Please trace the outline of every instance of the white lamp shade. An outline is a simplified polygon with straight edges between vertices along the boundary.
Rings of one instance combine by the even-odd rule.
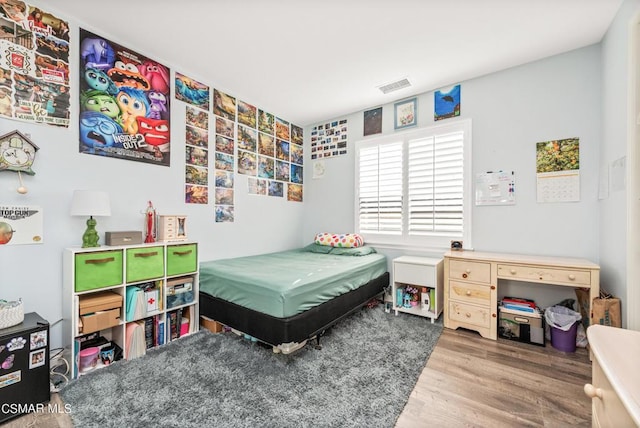
[[[109,197],[107,193],[108,192],[92,190],[75,190],[73,196],[70,215],[75,216],[110,216],[111,214]]]

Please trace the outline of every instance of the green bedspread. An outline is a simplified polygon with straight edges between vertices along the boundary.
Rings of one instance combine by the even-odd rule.
[[[280,318],[288,317],[300,313],[359,287],[387,271],[386,256],[376,253],[363,256],[354,256],[319,254],[298,249],[287,251],[253,256],[200,262],[200,291],[245,307]]]

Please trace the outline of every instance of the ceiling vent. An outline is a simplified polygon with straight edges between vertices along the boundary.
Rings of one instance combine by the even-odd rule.
[[[411,86],[411,84],[406,77],[402,79],[391,83],[389,83],[378,87],[382,93],[386,94]]]

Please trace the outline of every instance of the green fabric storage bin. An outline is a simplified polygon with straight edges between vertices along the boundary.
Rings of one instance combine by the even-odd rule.
[[[84,291],[122,284],[123,280],[123,254],[122,250],[114,250],[110,251],[104,251],[80,253],[75,253],[75,279],[74,287],[76,292]]]
[[[182,245],[175,245],[167,246],[167,275],[170,276],[193,272],[197,271],[197,244],[186,244]]]
[[[126,279],[128,283],[162,277],[164,274],[164,247],[159,247],[151,246],[149,247],[131,248],[126,250]]]

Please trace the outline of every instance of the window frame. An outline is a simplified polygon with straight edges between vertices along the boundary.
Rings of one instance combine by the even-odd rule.
[[[362,235],[367,243],[381,247],[429,250],[438,250],[449,249],[451,240],[463,240],[465,248],[472,248],[471,237],[473,196],[472,189],[472,119],[459,119],[426,127],[388,134],[362,140],[356,142],[354,185],[354,223],[356,232]],[[424,236],[408,235],[408,144],[410,140],[435,136],[459,131],[463,131],[463,189],[462,193],[463,227],[462,236],[455,236],[451,234],[435,232]],[[400,235],[381,233],[364,232],[360,231],[359,213],[360,207],[359,195],[360,177],[360,149],[401,141],[403,148],[403,178],[402,231]]]

